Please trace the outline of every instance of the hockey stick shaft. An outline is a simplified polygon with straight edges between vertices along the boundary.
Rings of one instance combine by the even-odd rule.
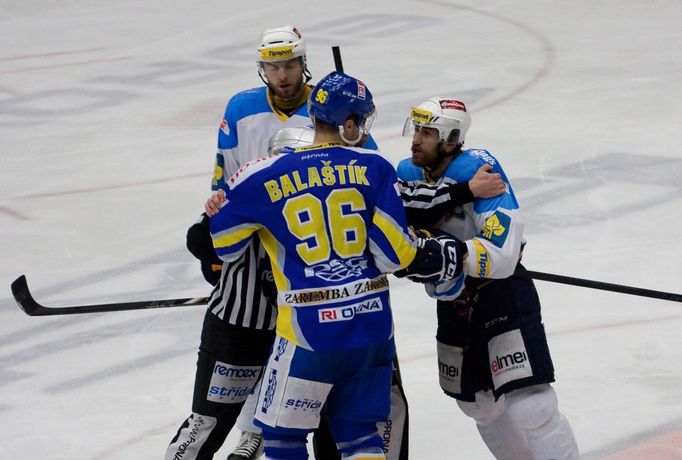
[[[20,308],[29,316],[45,316],[88,313],[94,313],[189,306],[200,305],[206,305],[210,297],[167,299],[151,300],[143,301],[56,307],[47,307],[40,304],[34,299],[29,289],[25,275],[21,275],[11,285],[13,296]],[[528,270],[520,268],[516,270],[515,275],[525,276],[538,280],[626,294],[677,302],[682,302],[682,294],[645,289],[631,286],[616,284],[535,271]]]
[[[538,280],[582,287],[633,295],[677,302],[682,302],[682,294],[646,289],[630,286],[603,282],[554,274],[528,270],[519,268],[515,273],[516,275],[527,276],[533,279]]]
[[[342,60],[340,52],[340,47],[338,46],[332,46],[332,50],[335,66],[336,71],[343,73],[344,72]]]
[[[57,315],[106,312],[161,308],[203,305],[208,304],[209,297],[168,299],[102,304],[56,307],[47,307],[40,304],[34,299],[29,289],[25,275],[22,275],[11,284],[11,289],[15,300],[21,309],[29,316],[46,316]]]

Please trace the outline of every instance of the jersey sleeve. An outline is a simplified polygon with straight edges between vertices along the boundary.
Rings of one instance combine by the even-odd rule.
[[[408,232],[406,218],[399,192],[399,187],[396,174],[392,167],[387,164],[380,188],[377,192],[372,221],[368,234],[370,251],[374,258],[376,266],[383,272],[390,273],[406,267],[413,261],[416,254],[416,248]]]
[[[248,184],[242,184],[227,190],[227,199],[218,213],[210,218],[210,227],[212,240],[216,253],[221,260],[228,262],[238,259],[247,248],[253,237],[261,226],[253,216],[254,206],[249,204],[249,189]]]
[[[512,275],[518,263],[522,244],[524,223],[514,196],[508,187],[506,192],[499,196],[493,198],[476,200],[474,204],[474,211],[476,226],[479,230],[475,237],[466,241],[468,255],[465,270],[469,276],[484,278],[505,278]]]
[[[238,148],[238,139],[235,110],[234,109],[234,99],[231,99],[227,106],[218,131],[218,141],[214,174],[212,182],[212,190],[225,189],[225,178],[231,177],[240,167],[236,159],[237,157],[236,152]]]

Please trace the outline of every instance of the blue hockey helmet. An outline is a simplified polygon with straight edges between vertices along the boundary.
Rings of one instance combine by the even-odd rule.
[[[362,81],[338,71],[334,71],[321,79],[313,89],[308,101],[308,110],[311,118],[316,119],[333,126],[342,126],[349,117],[355,115],[355,122],[360,129],[360,135],[368,134],[375,117],[375,107],[371,93]],[[359,141],[358,140],[349,142],[351,145]]]

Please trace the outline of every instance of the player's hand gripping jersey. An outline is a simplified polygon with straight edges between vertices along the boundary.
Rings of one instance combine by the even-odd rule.
[[[228,181],[227,200],[220,212],[211,219],[211,231],[217,253],[225,262],[238,258],[254,234],[258,234],[271,259],[278,295],[277,334],[306,349],[322,351],[346,349],[385,341],[392,336],[392,320],[388,297],[388,281],[385,274],[406,267],[415,257],[416,249],[408,234],[402,202],[398,196],[396,174],[391,164],[375,152],[367,149],[328,144],[294,150],[285,149],[281,155],[255,161],[240,170]]]
[[[499,172],[507,186],[506,192],[493,198],[481,199],[451,209],[443,215],[442,209],[438,209],[440,215],[435,227],[455,236],[466,243],[468,254],[461,280],[437,285],[436,293],[430,292],[433,296],[444,298],[454,298],[462,289],[465,275],[480,278],[505,278],[512,275],[518,263],[523,239],[523,221],[518,208],[518,204],[508,180],[498,161],[488,151],[480,149],[469,149],[464,151],[451,162],[436,184],[457,183],[470,180],[481,165],[488,163],[493,166],[491,172]],[[404,159],[398,164],[398,177],[410,186],[401,188],[406,208],[426,209],[435,205],[422,199],[410,199],[411,190],[415,190],[420,183],[429,182],[423,169],[414,165],[410,159]],[[410,222],[410,224],[419,227],[420,222]]]

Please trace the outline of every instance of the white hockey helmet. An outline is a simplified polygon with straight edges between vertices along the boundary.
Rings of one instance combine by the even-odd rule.
[[[301,57],[305,64],[306,52],[306,47],[305,42],[297,28],[289,24],[282,26],[272,27],[265,29],[261,35],[258,50],[258,60],[259,64],[265,62],[276,62],[288,60]]]
[[[304,39],[298,29],[292,25],[288,24],[283,26],[271,27],[264,30],[259,41],[257,62],[258,72],[260,77],[266,85],[270,86],[263,67],[263,63],[272,63],[285,61],[293,59],[300,58],[302,67],[302,71],[306,84],[312,77],[307,67],[306,54],[306,47]]]
[[[305,127],[294,127],[282,128],[270,138],[268,145],[268,155],[276,155],[282,148],[287,147],[293,148],[304,147],[312,145],[315,133],[314,127],[307,126]]]
[[[464,103],[458,100],[452,98],[436,97],[432,97],[417,106],[412,108],[410,116],[406,121],[403,130],[403,136],[412,137],[416,128],[426,127],[437,129],[439,133],[439,137],[442,142],[451,143],[463,144],[465,139],[466,134],[471,124],[471,119]]]

